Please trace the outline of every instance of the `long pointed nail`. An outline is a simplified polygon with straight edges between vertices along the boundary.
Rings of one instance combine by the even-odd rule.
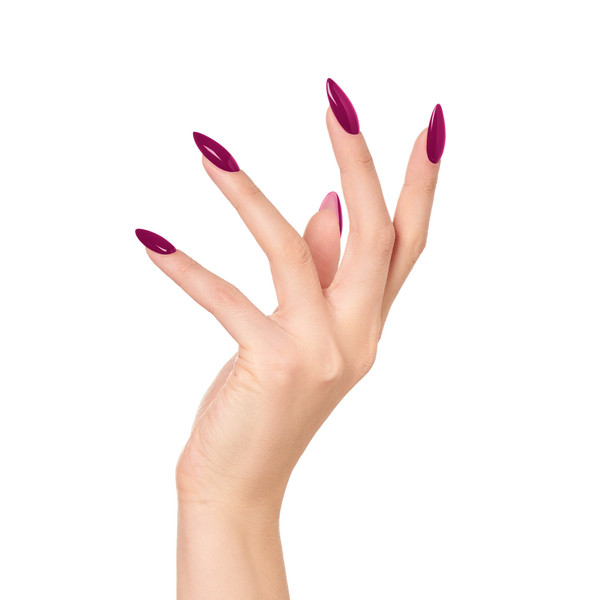
[[[224,147],[214,140],[203,134],[197,132],[193,132],[194,141],[204,156],[219,168],[229,172],[236,172],[240,170],[239,166],[233,157]]]
[[[326,195],[320,206],[319,210],[328,209],[333,211],[337,214],[338,218],[340,237],[341,237],[343,223],[342,222],[342,215],[341,206],[338,194],[334,190]]]
[[[357,114],[351,102],[348,97],[340,87],[331,78],[327,78],[326,87],[329,103],[334,114],[338,121],[345,131],[351,134],[358,134],[360,130]]]
[[[444,150],[446,137],[445,122],[441,105],[437,104],[434,109],[431,116],[427,136],[427,153],[429,160],[433,163],[438,163],[442,156]]]
[[[157,234],[148,230],[137,228],[135,233],[141,243],[148,248],[153,251],[163,255],[173,253],[177,250],[173,245],[164,238]]]

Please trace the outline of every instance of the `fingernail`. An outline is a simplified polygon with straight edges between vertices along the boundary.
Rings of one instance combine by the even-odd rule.
[[[357,114],[350,100],[341,88],[331,78],[327,78],[326,86],[329,103],[338,121],[345,131],[351,134],[359,134],[359,123]]]
[[[335,191],[331,191],[333,192],[328,193],[321,204],[319,210],[328,209],[333,211],[337,214],[338,218],[340,234],[341,237],[343,223],[342,222],[342,214],[340,201],[338,195]]]
[[[194,140],[200,150],[205,157],[218,167],[229,172],[235,172],[241,170],[233,157],[224,147],[214,140],[203,134],[197,132],[193,132]]]
[[[173,245],[164,238],[159,235],[148,230],[138,228],[135,231],[136,235],[141,243],[148,248],[153,251],[164,255],[173,253],[177,250]]]
[[[444,115],[440,104],[437,104],[434,109],[431,116],[427,136],[427,153],[429,160],[433,163],[438,163],[442,156],[444,149],[446,136]]]

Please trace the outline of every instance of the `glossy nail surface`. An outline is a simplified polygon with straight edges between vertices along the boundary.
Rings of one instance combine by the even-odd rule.
[[[341,88],[331,78],[327,78],[326,86],[329,103],[338,121],[345,131],[351,134],[358,134],[360,129],[357,114],[350,100]]]
[[[164,238],[157,234],[148,230],[137,228],[135,233],[141,243],[148,248],[153,251],[163,255],[173,253],[177,250],[173,245]]]
[[[233,157],[224,147],[214,140],[203,134],[197,132],[193,132],[194,141],[204,156],[219,168],[229,172],[235,172],[241,170]]]
[[[445,145],[446,134],[444,117],[441,105],[437,104],[434,109],[431,116],[427,136],[427,153],[429,160],[433,163],[437,163],[441,159]]]
[[[341,206],[338,194],[334,190],[333,192],[328,193],[321,204],[319,210],[327,209],[331,210],[337,214],[338,218],[339,227],[340,235],[341,237],[343,223],[342,222],[342,215]]]

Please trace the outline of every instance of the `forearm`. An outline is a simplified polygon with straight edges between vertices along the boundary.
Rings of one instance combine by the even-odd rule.
[[[279,529],[279,512],[270,511],[266,514],[253,511],[234,511],[219,507],[179,502],[178,511],[177,558],[177,600],[289,600],[289,596]]]

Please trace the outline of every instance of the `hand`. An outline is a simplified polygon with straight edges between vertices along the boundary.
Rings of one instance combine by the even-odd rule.
[[[425,245],[444,136],[442,111],[438,104],[429,126],[416,138],[393,220],[388,213],[374,164],[349,100],[333,82],[328,88],[331,106],[327,109],[326,123],[340,173],[349,219],[348,243],[338,270],[339,234],[337,214],[326,209],[313,216],[302,236],[290,225],[223,147],[202,134],[195,134],[206,172],[236,209],[269,259],[279,307],[270,315],[265,315],[237,288],[200,265],[179,249],[146,250],[152,261],[196,301],[214,315],[240,346],[234,356],[224,365],[203,398],[190,436],[177,464],[177,487],[180,500],[236,507],[263,507],[277,510],[295,464],[318,429],[348,391],[371,369],[390,307]]]

